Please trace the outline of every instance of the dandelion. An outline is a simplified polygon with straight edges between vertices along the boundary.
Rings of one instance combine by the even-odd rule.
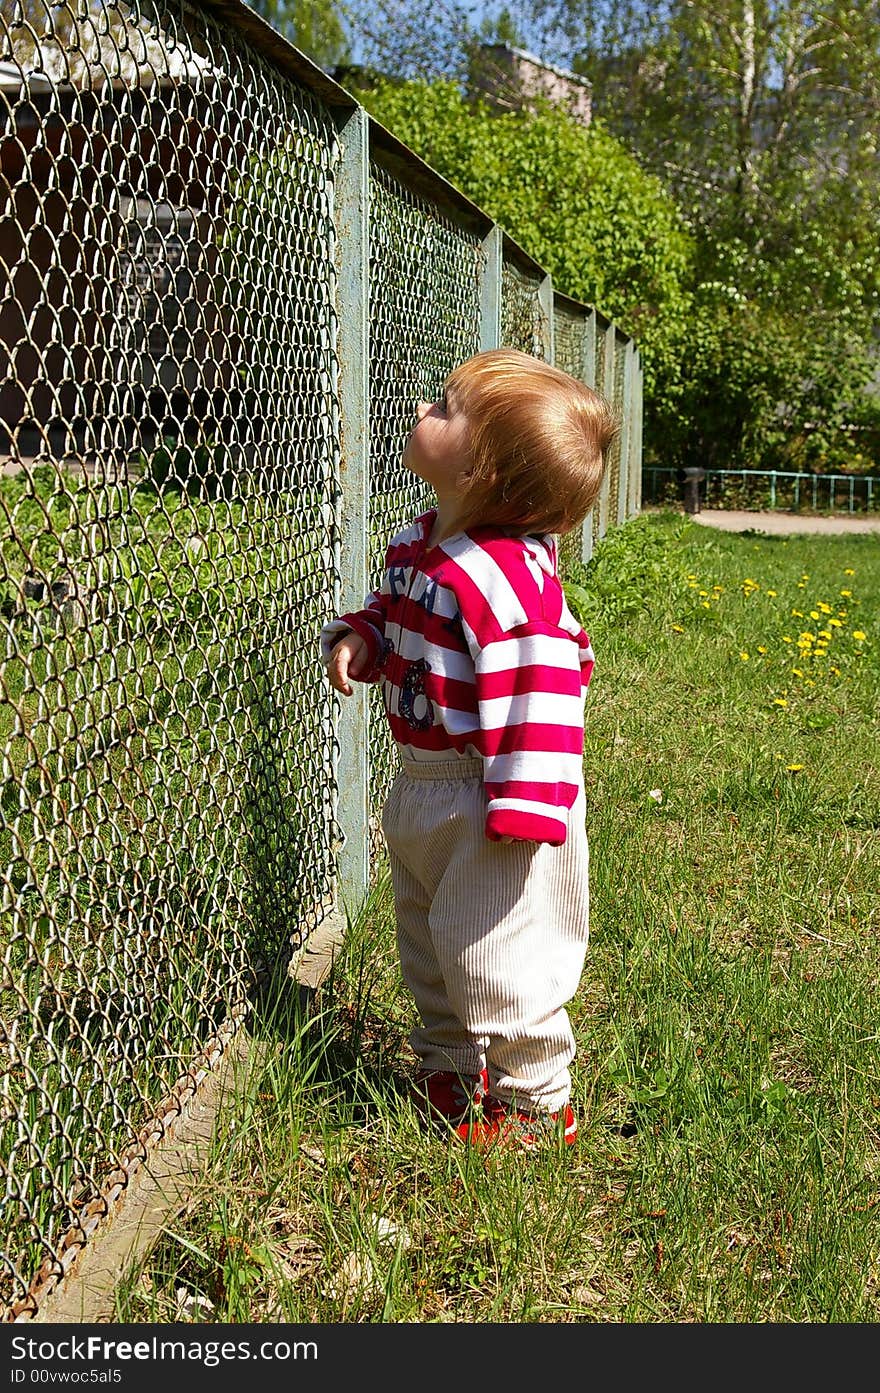
[[[802,770],[806,767],[801,764],[790,764],[785,767],[790,771],[797,772]]]
[[[832,614],[833,610],[831,606],[824,602],[818,602],[818,608],[822,613],[826,614]]]
[[[800,678],[804,678],[804,674],[802,670],[794,667],[791,671],[796,676]]]
[[[763,655],[767,653],[767,647],[758,645],[757,652]]]
[[[800,618],[804,617],[802,612],[798,611],[800,610],[793,609],[791,612],[792,617],[800,617]]]
[[[830,626],[833,628],[838,628],[842,627],[841,619],[834,617],[828,621]]]
[[[839,593],[842,598],[852,599],[852,591],[848,589],[842,589]]]
[[[799,636],[799,644],[810,646],[815,640],[815,635],[809,631],[804,631]]]
[[[788,705],[788,701],[784,698],[776,697],[772,703],[785,709]]]
[[[866,639],[866,634],[861,630],[854,630],[852,633],[852,638],[860,642],[867,640]]]
[[[743,661],[748,661],[750,657],[749,653],[746,651],[741,651],[739,654],[740,659]]]
[[[841,675],[841,671],[837,666],[832,666],[827,670],[831,673],[838,676]]]
[[[826,640],[826,641],[830,641],[833,636],[831,630],[820,630],[818,636]]]
[[[782,635],[782,641],[788,643],[793,643],[791,637],[787,635]]]
[[[703,608],[710,609],[711,607],[710,603],[707,601],[702,601],[701,603]]]
[[[765,590],[765,594],[769,597],[775,598],[777,596],[777,592],[771,589]]]
[[[816,610],[810,610],[810,618],[815,621],[819,620],[820,616],[819,612]]]
[[[709,593],[705,590],[700,590],[699,593],[700,597],[706,597]]]
[[[674,624],[671,626],[673,632],[678,633],[683,633],[684,629],[682,625]]]
[[[844,574],[852,577],[855,573],[854,569],[850,568],[844,568]]]

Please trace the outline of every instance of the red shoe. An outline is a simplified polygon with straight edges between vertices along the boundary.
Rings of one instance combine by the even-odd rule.
[[[482,1118],[470,1123],[463,1121],[457,1129],[458,1135],[472,1145],[483,1146],[499,1144],[512,1145],[527,1151],[535,1151],[540,1147],[560,1140],[566,1145],[573,1145],[577,1138],[577,1120],[569,1103],[558,1112],[533,1114],[516,1108],[511,1104],[495,1098],[488,1094],[484,1097]]]
[[[420,1070],[416,1074],[412,1092],[412,1100],[417,1109],[430,1119],[443,1121],[455,1127],[462,1123],[472,1109],[480,1109],[487,1091],[488,1081],[485,1068],[478,1076],[460,1075],[453,1071]]]

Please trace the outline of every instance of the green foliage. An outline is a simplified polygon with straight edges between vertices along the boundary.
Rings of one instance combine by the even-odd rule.
[[[319,3],[315,0],[254,0],[253,8],[275,28],[317,64],[325,68],[346,62],[349,56],[349,41],[341,15],[333,4]]]
[[[673,580],[683,575],[683,561],[674,575],[670,572],[670,558],[677,555],[667,539],[652,526],[650,515],[643,515],[620,527],[611,528],[602,539],[589,565],[573,562],[567,567],[563,585],[567,603],[571,611],[594,637],[598,629],[612,628],[621,622],[652,609],[658,595],[664,592]],[[675,538],[682,536],[690,525],[685,518],[671,524]]]
[[[476,30],[456,9],[438,46],[435,17],[422,0],[400,0],[380,35],[384,70],[430,77],[359,94],[376,116],[486,209],[552,273],[559,289],[596,305],[638,339],[645,370],[645,456],[647,463],[863,472],[880,469],[880,397],[865,388],[876,373],[880,267],[876,229],[880,215],[876,128],[878,48],[875,8],[833,0],[818,9],[787,0],[753,8],[748,26],[736,0],[673,0],[660,8],[635,0],[612,6],[573,0],[551,7],[540,0],[516,14],[516,28]],[[559,112],[497,114],[465,100],[459,87],[436,76],[452,74],[469,90],[482,39],[508,38],[592,80],[594,124],[586,134]]]
[[[569,295],[595,306],[638,339],[645,373],[645,395],[662,415],[681,393],[680,363],[691,310],[690,280],[695,245],[685,223],[658,179],[648,175],[599,121],[586,129],[561,109],[544,104],[537,110],[499,113],[485,103],[469,104],[453,82],[380,83],[357,94],[371,114],[493,217],[552,274],[555,284]]]

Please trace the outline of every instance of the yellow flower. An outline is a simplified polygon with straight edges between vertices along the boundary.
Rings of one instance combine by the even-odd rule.
[[[793,674],[802,679],[804,675],[802,670],[795,668],[792,669]]]
[[[829,620],[829,626],[836,628],[842,627],[841,620],[835,617]]]
[[[814,621],[818,621],[820,617],[818,610],[810,610],[810,618],[814,620]]]
[[[800,634],[799,639],[799,643],[811,644],[815,639],[815,635],[811,632],[805,631]]]
[[[838,610],[838,615],[843,619],[847,617],[848,610],[844,609]]]
[[[794,772],[798,771],[803,770],[805,766],[801,764],[790,764],[786,766],[787,770]]]
[[[705,600],[701,602],[703,608],[710,609],[711,607],[710,603]]]
[[[844,568],[844,574],[851,576],[855,574],[854,569],[850,568]]]
[[[818,609],[825,614],[829,614],[833,613],[832,607],[824,602],[818,602]]]
[[[744,661],[748,661],[750,656],[748,652],[742,650],[739,655],[740,659]]]
[[[802,612],[794,609],[791,611],[792,617],[804,617]]]
[[[769,597],[776,597],[777,593],[775,590],[769,589],[764,592]]]
[[[700,590],[698,594],[702,597],[706,597],[708,593],[706,590]]]
[[[786,699],[782,698],[775,698],[773,704],[777,705],[784,708],[787,707],[788,703]]]
[[[841,675],[841,671],[838,667],[833,666],[829,667],[829,672],[835,675]]]
[[[827,651],[827,645],[823,644],[817,644],[814,649],[815,656],[819,656],[824,655]]]
[[[847,589],[843,589],[839,592],[841,597],[848,598],[852,598],[852,591]]]
[[[763,654],[767,654],[767,647],[758,645],[757,649],[758,653]]]
[[[853,638],[858,641],[865,641],[866,635],[863,631],[859,630],[855,630],[851,633]]]
[[[782,635],[782,641],[787,643],[791,643],[792,641],[791,637],[787,635]]]
[[[684,627],[675,623],[672,627],[672,631],[678,633],[684,632]]]
[[[829,630],[819,630],[819,637],[825,639],[826,641],[830,641],[832,637],[832,632]]]

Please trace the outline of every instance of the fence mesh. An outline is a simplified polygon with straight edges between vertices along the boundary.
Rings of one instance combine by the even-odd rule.
[[[501,290],[501,344],[533,355],[538,358],[545,358],[545,336],[542,330],[542,314],[538,298],[539,278],[530,275],[505,258],[502,267]]]
[[[244,45],[183,9],[113,6],[90,18],[39,5],[2,19],[3,59],[0,337],[9,355],[0,390],[3,435],[0,714],[3,761],[0,874],[3,1052],[0,1146],[4,1175],[2,1300],[19,1299],[43,1261],[57,1262],[62,1236],[138,1144],[139,1130],[252,988],[257,973],[318,921],[332,883],[329,694],[314,672],[314,636],[325,614],[327,540],[336,479],[332,190],[336,131],[311,94],[279,76]]]
[[[286,65],[231,1],[211,11],[181,0],[152,5],[82,0],[80,11],[45,0],[4,0],[0,23],[0,502],[1,780],[0,798],[0,1154],[4,1191],[0,1236],[0,1300],[8,1317],[33,1311],[41,1289],[60,1276],[147,1152],[157,1121],[190,1091],[251,1007],[254,992],[336,907],[340,827],[335,773],[338,705],[317,663],[317,636],[339,590],[344,475],[337,333],[338,168],[338,116],[298,62]],[[423,170],[412,190],[374,154],[369,171],[369,512],[363,523],[373,585],[390,535],[431,503],[431,492],[400,461],[418,399],[433,399],[451,368],[480,347],[484,241],[450,212],[446,192],[431,202]],[[536,276],[505,260],[501,273],[502,341],[544,358],[549,340]],[[378,814],[395,766],[376,687],[369,720],[369,804]],[[557,361],[578,374],[578,315],[556,317]],[[377,862],[378,821],[362,830]]]
[[[554,310],[554,361],[556,366],[578,379],[584,379],[586,312],[579,313],[565,307],[557,305]],[[559,538],[559,556],[563,568],[569,568],[581,560],[582,549],[581,530],[577,529]],[[583,526],[590,526],[592,520],[588,517]]]
[[[401,463],[406,439],[415,422],[417,402],[435,400],[451,367],[478,351],[480,342],[480,284],[486,261],[480,239],[463,231],[423,198],[409,191],[374,161],[370,177],[370,442],[369,553],[372,584],[378,584],[386,545],[395,532],[432,504],[433,492]],[[383,712],[379,685],[372,689],[369,722],[370,789],[373,812],[370,833],[371,846],[377,854],[381,847],[380,811],[396,768],[393,744]]]

